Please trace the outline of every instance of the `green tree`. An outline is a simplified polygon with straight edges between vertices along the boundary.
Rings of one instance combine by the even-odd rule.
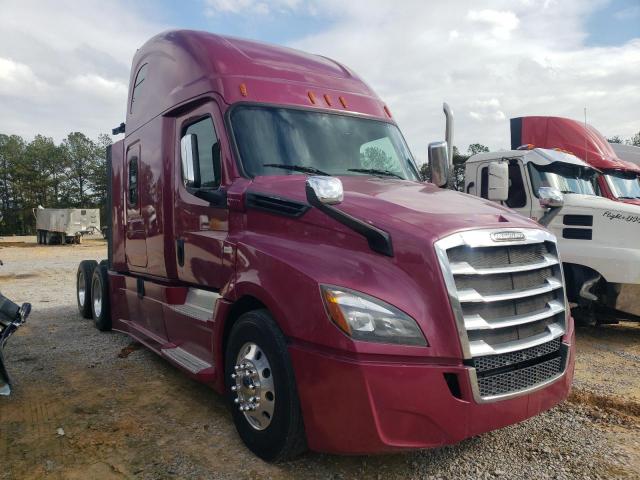
[[[469,156],[471,156],[479,153],[488,152],[490,151],[489,148],[481,144],[477,143],[474,143],[469,145],[468,150]]]
[[[63,199],[64,203],[76,207],[87,207],[90,202],[91,197],[94,196],[93,184],[94,180],[92,174],[97,170],[99,161],[96,144],[84,134],[80,132],[74,132],[69,134],[62,144],[66,167],[66,187]]]
[[[614,137],[607,138],[607,140],[609,143],[613,143],[622,144],[623,142],[622,138],[620,136],[616,135],[612,136]]]
[[[627,142],[628,144],[640,147],[640,131],[637,132],[637,133],[630,138]]]

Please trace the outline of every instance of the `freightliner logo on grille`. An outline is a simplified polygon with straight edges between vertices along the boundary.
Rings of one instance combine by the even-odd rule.
[[[511,241],[524,241],[526,237],[524,233],[515,231],[504,231],[500,232],[494,232],[490,235],[492,240],[496,242]]]

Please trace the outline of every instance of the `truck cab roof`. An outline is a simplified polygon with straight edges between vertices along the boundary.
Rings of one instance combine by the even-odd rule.
[[[151,119],[175,109],[195,98],[209,92],[219,95],[226,104],[248,101],[342,110],[390,120],[391,115],[384,104],[371,88],[347,67],[331,59],[285,47],[272,45],[199,31],[175,30],[164,32],[150,39],[135,54],[132,65],[127,110],[127,135]]]
[[[640,175],[640,166],[630,162],[620,159],[600,132],[590,125],[568,118],[548,116],[526,116],[511,119],[511,148],[517,148],[522,145],[530,144],[547,148],[561,148],[569,151],[599,170],[613,170],[633,172]]]
[[[570,153],[552,149],[534,148],[529,150],[513,150],[481,153],[474,155],[467,160],[467,163],[479,162],[501,158],[519,158],[524,164],[531,163],[538,165],[548,165],[555,162],[560,162],[574,165],[586,168],[593,169],[593,167]]]

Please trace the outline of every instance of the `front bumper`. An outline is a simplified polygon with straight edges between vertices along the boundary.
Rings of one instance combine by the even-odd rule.
[[[332,453],[351,454],[379,453],[398,450],[431,448],[455,443],[473,436],[519,422],[551,408],[565,399],[569,394],[574,368],[574,333],[570,338],[568,359],[565,373],[554,382],[533,392],[507,399],[488,403],[477,403],[474,399],[468,368],[462,364],[450,365],[397,360],[389,361],[360,360],[306,348],[294,343],[289,348],[296,375],[297,384],[309,447],[313,450]],[[459,383],[459,393],[449,387],[445,374],[451,379],[453,374]]]

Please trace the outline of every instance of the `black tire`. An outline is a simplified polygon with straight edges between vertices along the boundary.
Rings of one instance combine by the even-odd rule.
[[[96,328],[101,331],[110,331],[112,327],[110,311],[108,280],[107,267],[100,264],[94,268],[92,279],[91,296],[91,310]]]
[[[79,312],[84,318],[88,319],[92,318],[91,301],[91,284],[93,271],[98,263],[94,260],[84,260],[80,262],[77,272],[76,281],[76,298]]]
[[[270,314],[267,310],[255,310],[243,314],[233,326],[227,344],[225,355],[225,382],[227,396],[236,428],[245,445],[256,455],[266,461],[277,462],[289,460],[302,453],[307,449],[303,420],[294,374],[284,336]],[[230,389],[236,382],[232,377],[240,350],[249,342],[256,344],[266,356],[271,367],[270,374],[273,378],[274,398],[273,414],[267,427],[261,431],[251,425],[245,415],[234,402],[237,395]]]

